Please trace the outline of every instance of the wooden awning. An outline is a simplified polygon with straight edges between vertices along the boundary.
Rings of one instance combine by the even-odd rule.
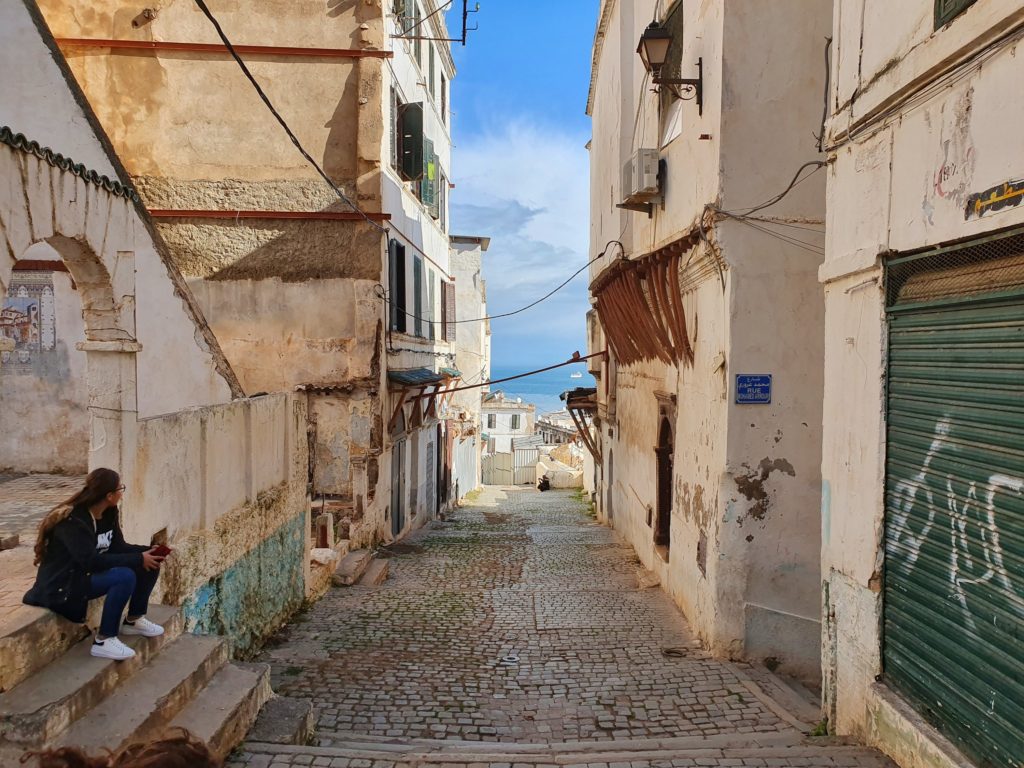
[[[679,276],[683,255],[696,245],[696,237],[689,235],[637,259],[623,259],[612,265],[595,280],[591,287],[604,332],[620,364],[625,365],[637,362],[658,359],[668,364],[680,362],[693,364],[694,354],[679,285]]]
[[[566,408],[576,427],[580,438],[584,445],[591,454],[597,464],[602,464],[602,458],[594,437],[591,433],[585,417],[595,415],[597,410],[597,396],[595,388],[579,388],[563,393],[562,398],[566,404]]]

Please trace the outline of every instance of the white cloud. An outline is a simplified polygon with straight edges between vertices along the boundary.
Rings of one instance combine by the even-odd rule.
[[[485,257],[485,277],[487,281],[490,314],[514,310],[544,295],[586,263],[589,235],[589,203],[588,156],[584,146],[587,137],[520,122],[484,131],[459,145],[454,154],[456,186],[452,204],[453,234],[491,236],[491,246]],[[556,361],[585,346],[585,313],[588,309],[586,271],[555,296],[516,317],[492,322],[495,364]]]

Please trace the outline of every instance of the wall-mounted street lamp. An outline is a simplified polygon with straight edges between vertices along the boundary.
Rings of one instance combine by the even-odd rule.
[[[645,30],[640,39],[637,50],[647,71],[652,74],[652,82],[656,85],[665,85],[679,88],[692,95],[684,97],[677,92],[678,98],[685,100],[695,100],[698,107],[698,112],[702,116],[703,98],[703,81],[702,58],[697,60],[698,77],[694,79],[662,78],[661,71],[666,61],[672,41],[672,37],[668,30],[657,22],[652,22]]]

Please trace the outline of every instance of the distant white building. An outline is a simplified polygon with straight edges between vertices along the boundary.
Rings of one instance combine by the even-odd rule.
[[[461,375],[456,387],[477,384],[490,378],[491,335],[486,306],[486,286],[482,276],[482,258],[491,240],[486,237],[453,235],[450,239],[450,270],[454,279],[456,323],[452,335],[456,367]],[[482,439],[481,398],[478,388],[455,392],[445,404],[443,413],[451,438],[453,458],[451,483],[456,501],[480,486],[481,480],[481,457],[485,446]]]
[[[484,434],[487,438],[485,453],[511,453],[513,439],[534,434],[536,405],[529,403],[524,403],[521,398],[507,399],[503,392],[483,393],[481,407]]]

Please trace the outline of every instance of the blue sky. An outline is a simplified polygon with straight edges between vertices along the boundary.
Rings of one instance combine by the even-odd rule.
[[[467,46],[453,45],[457,74],[452,87],[453,157],[452,234],[491,236],[491,246],[484,259],[490,315],[514,310],[545,294],[586,263],[588,248],[589,182],[586,143],[590,135],[589,119],[585,114],[592,40],[596,19],[598,0],[480,0],[481,12],[470,15],[470,24],[480,28],[469,33]],[[525,313],[491,322],[493,368],[532,368],[564,360],[575,350],[585,352],[586,272],[555,296]],[[455,0],[447,21],[454,37],[461,31],[461,0]]]

